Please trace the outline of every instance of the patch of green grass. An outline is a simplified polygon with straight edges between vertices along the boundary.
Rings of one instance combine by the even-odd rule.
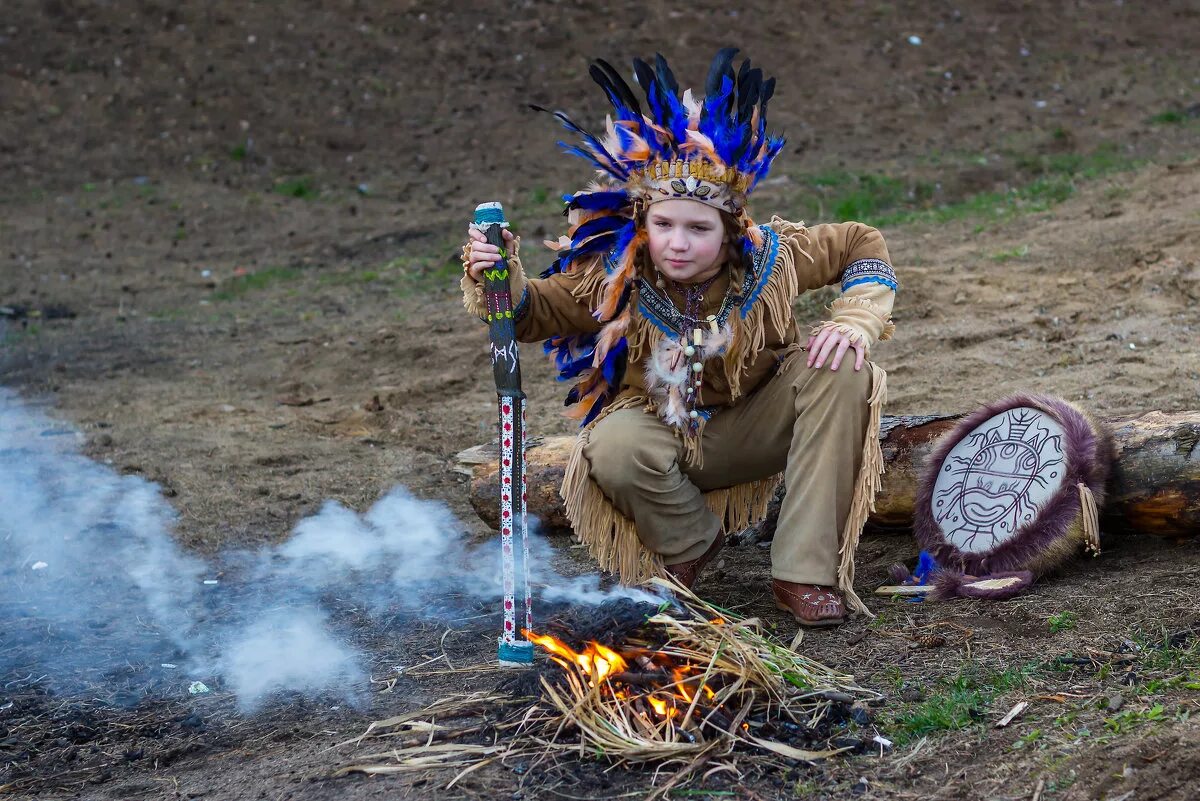
[[[160,309],[146,315],[145,319],[148,321],[161,322],[180,320],[188,316],[188,312],[180,308],[171,308],[167,309]]]
[[[35,338],[40,334],[41,330],[39,325],[34,323],[28,323],[23,326],[10,324],[6,320],[0,319],[0,344],[15,344],[25,340]]]
[[[392,293],[401,297],[409,297],[432,292],[457,292],[459,278],[462,270],[461,263],[456,254],[457,248],[451,247],[437,255],[413,256],[400,257],[388,263],[389,269],[395,269]],[[449,258],[444,254],[448,252],[452,254]]]
[[[271,190],[277,194],[305,200],[313,200],[318,197],[319,193],[312,178],[305,176],[286,178],[277,180]]]
[[[1148,123],[1156,125],[1168,125],[1185,123],[1191,120],[1197,119],[1197,115],[1189,111],[1173,110],[1169,110],[1154,115],[1146,119]]]
[[[1066,790],[1076,783],[1078,775],[1074,769],[1070,769],[1067,773],[1056,777],[1047,782],[1045,789],[1047,793],[1057,793]]]
[[[793,789],[792,795],[797,798],[804,798],[815,795],[821,790],[821,785],[816,781],[812,779],[801,779],[796,782]]]
[[[345,286],[371,283],[382,280],[392,281],[393,276],[387,273],[395,270],[395,259],[376,269],[357,271],[343,271],[324,274],[318,278],[318,284],[324,286],[336,285]]]
[[[225,301],[236,299],[252,291],[261,290],[280,282],[294,280],[301,275],[300,271],[292,268],[279,266],[266,268],[255,272],[233,278],[223,284],[212,296],[214,300]]]
[[[1078,618],[1074,612],[1068,611],[1063,611],[1047,617],[1047,622],[1051,632],[1056,633],[1072,629],[1076,626]]]
[[[1145,710],[1128,709],[1117,713],[1105,719],[1105,728],[1115,735],[1125,734],[1134,729],[1139,728],[1147,724],[1156,722],[1166,719],[1165,708],[1162,704],[1156,704]]]
[[[1012,745],[1012,749],[1016,750],[1027,749],[1036,744],[1043,739],[1041,729],[1036,728],[1019,737]]]
[[[1116,146],[1106,146],[1087,154],[1069,153],[1025,155],[1016,157],[1017,166],[1036,177],[1033,181],[1003,192],[985,192],[972,195],[955,202],[932,206],[927,203],[913,202],[904,207],[898,207],[863,221],[879,227],[918,223],[941,224],[961,220],[976,219],[980,221],[975,228],[976,233],[986,229],[986,225],[1005,221],[1019,215],[1045,211],[1074,195],[1079,181],[1089,180],[1139,167],[1141,162],[1126,155]]]
[[[869,223],[885,213],[898,208],[927,205],[934,194],[934,185],[923,181],[910,182],[889,176],[841,171],[831,171],[799,177],[803,189],[797,200],[802,212],[800,216],[825,218],[830,216],[838,221],[852,220]]]
[[[998,697],[1024,685],[1027,675],[1037,666],[1027,665],[1020,668],[1011,668],[1001,672],[982,675],[971,669],[965,670],[952,679],[941,680],[937,683],[924,701],[897,713],[892,717],[889,735],[902,744],[932,733],[965,729],[982,722],[989,707]]]
[[[248,152],[246,142],[241,142],[230,149],[230,156],[234,161],[241,162],[246,158]]]
[[[1005,250],[999,251],[990,255],[991,260],[998,262],[1004,262],[1013,260],[1022,259],[1028,255],[1030,251],[1028,244]]]

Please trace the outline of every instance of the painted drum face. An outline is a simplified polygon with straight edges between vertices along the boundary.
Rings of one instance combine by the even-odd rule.
[[[942,464],[934,487],[931,512],[949,542],[962,551],[972,553],[989,551],[1011,539],[1026,525],[1036,519],[1039,511],[1062,485],[1066,465],[1063,449],[1064,430],[1052,417],[1034,407],[1016,407],[990,418],[973,430],[952,449]]]

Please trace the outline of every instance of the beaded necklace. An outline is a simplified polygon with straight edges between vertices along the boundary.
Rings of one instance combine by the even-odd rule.
[[[704,295],[721,275],[721,271],[702,282],[694,284],[682,284],[672,281],[672,287],[684,297],[684,307],[681,311],[683,319],[691,330],[691,339],[689,343],[686,328],[681,334],[684,355],[690,359],[696,359],[690,365],[690,373],[685,380],[685,399],[688,416],[694,428],[697,424],[700,413],[696,407],[701,389],[704,365],[702,360],[714,354],[702,353],[703,333],[700,317],[703,306]],[[708,315],[704,322],[714,336],[718,331],[717,315]],[[731,282],[730,290],[734,289]]]

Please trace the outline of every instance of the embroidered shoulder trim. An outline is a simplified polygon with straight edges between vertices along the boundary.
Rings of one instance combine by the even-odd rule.
[[[747,276],[753,283],[752,289],[747,293],[743,291],[744,300],[740,304],[740,316],[744,319],[759,297],[769,281],[778,255],[779,245],[779,235],[767,225],[759,225],[759,229],[763,234],[763,244],[755,251],[752,263],[751,275]]]
[[[850,264],[843,272],[841,278],[841,288],[842,292],[853,286],[868,283],[878,283],[886,285],[894,291],[898,291],[898,282],[893,268],[884,261],[877,259],[861,259]]]

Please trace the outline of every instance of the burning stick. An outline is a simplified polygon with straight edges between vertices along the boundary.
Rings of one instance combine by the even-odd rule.
[[[525,415],[526,397],[521,388],[521,377],[507,261],[502,229],[508,227],[501,203],[481,203],[475,210],[475,224],[490,243],[500,248],[501,259],[490,269],[484,270],[484,285],[494,378],[498,397],[500,458],[500,522],[504,597],[503,604],[503,628],[498,644],[498,659],[502,666],[525,666],[533,662],[533,647],[523,633],[519,640],[515,606],[519,596],[524,600],[524,625],[519,629],[523,632],[532,628],[532,610],[529,577],[529,555],[525,482]]]

